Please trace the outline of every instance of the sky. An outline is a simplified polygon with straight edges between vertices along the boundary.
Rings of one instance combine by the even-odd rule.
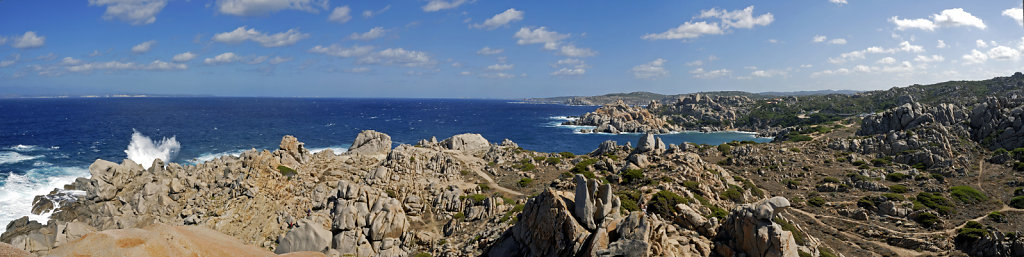
[[[751,1],[617,1],[353,0],[222,0],[200,1],[163,0],[1,0],[0,5],[0,96],[131,94],[302,97],[520,98],[644,91],[669,94],[730,90],[753,92],[823,90],[873,90],[954,80],[979,80],[1021,72],[1024,47],[1024,15],[1020,1],[881,1],[841,0]]]

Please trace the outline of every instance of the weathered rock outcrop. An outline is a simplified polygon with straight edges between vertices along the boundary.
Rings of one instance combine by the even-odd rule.
[[[699,130],[703,131],[716,130],[725,130],[735,128],[735,121],[755,102],[749,98],[744,96],[713,96],[701,94],[689,94],[691,95],[680,96],[672,101],[666,102],[664,106],[656,109],[655,113],[669,115],[670,118],[687,130]]]
[[[724,222],[720,228],[716,242],[716,252],[723,256],[746,256],[771,257],[779,256],[790,257],[798,256],[796,243],[791,232],[783,230],[781,226],[772,221],[776,214],[790,206],[789,201],[782,197],[774,197],[755,204],[745,204],[737,207]]]
[[[490,147],[488,142],[482,135],[478,134],[467,133],[463,134],[455,135],[450,138],[444,140],[440,143],[448,149],[462,151],[473,155],[485,153]]]
[[[387,154],[391,149],[392,142],[390,136],[386,134],[371,130],[367,130],[359,133],[352,145],[347,152],[363,154]]]
[[[646,108],[628,106],[620,100],[614,104],[603,106],[592,112],[587,113],[575,120],[562,123],[566,125],[595,126],[592,132],[597,133],[666,133],[679,130],[675,126],[670,124],[660,117],[651,113],[650,109],[650,105]]]

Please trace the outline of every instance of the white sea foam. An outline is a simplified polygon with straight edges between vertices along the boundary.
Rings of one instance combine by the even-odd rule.
[[[23,175],[16,174],[9,172],[6,178],[0,186],[0,207],[0,224],[6,224],[23,216],[27,216],[31,219],[45,224],[50,214],[46,213],[35,215],[31,214],[32,201],[36,195],[44,195],[56,188],[63,188],[64,185],[72,183],[78,177],[89,177],[89,173],[86,168],[50,166],[32,169]],[[71,196],[80,196],[85,192],[69,190],[64,195]],[[4,231],[6,226],[0,226],[0,232]],[[59,204],[58,200],[55,204]]]
[[[203,154],[198,157],[192,159],[187,162],[193,164],[197,164],[207,162],[218,158],[224,156],[231,156],[238,157],[244,152],[248,150],[246,149],[244,150],[239,150],[229,151],[214,153],[209,153]]]
[[[3,151],[5,152],[0,152],[0,164],[11,164],[29,160],[37,159],[42,157],[42,155],[26,155],[16,152]]]
[[[25,145],[19,144],[9,147],[8,149],[21,152],[26,151],[30,151],[39,149],[39,147],[34,145]]]
[[[181,147],[178,141],[173,136],[170,138],[164,138],[158,142],[153,140],[137,131],[133,129],[132,139],[125,152],[128,158],[148,169],[152,164],[154,160],[159,158],[165,162],[170,162],[177,154]]]
[[[330,149],[335,153],[333,154],[339,155],[345,152],[347,152],[347,149],[351,146],[343,145],[339,145],[337,146],[331,146],[319,148],[309,148],[308,150],[312,153],[318,153],[328,149]]]

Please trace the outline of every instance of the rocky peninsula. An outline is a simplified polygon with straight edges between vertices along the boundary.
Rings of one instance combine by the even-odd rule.
[[[692,95],[664,105],[629,106],[623,103],[602,107],[578,121],[607,124],[609,129],[644,133],[634,145],[607,141],[588,154],[533,152],[507,139],[492,142],[478,134],[459,134],[443,140],[432,138],[395,146],[387,134],[370,130],[357,134],[349,151],[337,154],[329,150],[313,154],[296,137],[284,136],[276,150],[252,150],[190,166],[156,160],[149,169],[128,159],[117,163],[97,159],[89,168],[91,175],[35,199],[32,213],[52,213],[45,224],[22,218],[10,223],[0,238],[0,254],[58,256],[104,255],[327,256],[892,256],[1024,256],[1024,237],[1019,236],[1024,215],[1024,139],[1024,101],[1019,97],[1024,75],[975,82],[954,82],[862,93],[855,96],[805,96],[769,100],[740,97]],[[689,128],[697,123],[717,128],[772,127],[778,136],[772,143],[731,142],[718,145],[666,144],[655,134]],[[818,108],[820,103],[837,101],[863,109]],[[875,112],[864,103],[878,103],[889,108]],[[765,115],[764,108],[775,108],[779,115]],[[862,110],[854,115],[839,115],[850,110]]]

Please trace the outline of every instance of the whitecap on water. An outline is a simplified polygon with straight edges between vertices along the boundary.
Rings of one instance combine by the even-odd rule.
[[[44,195],[56,188],[63,188],[64,185],[72,183],[78,177],[90,177],[87,168],[50,166],[32,169],[22,175],[8,172],[7,177],[0,182],[0,207],[0,225],[0,233],[5,229],[6,224],[23,216],[27,216],[32,220],[45,224],[50,214],[46,213],[35,215],[31,214],[32,201],[36,195]],[[85,192],[69,190],[63,195],[70,196],[80,196]]]
[[[309,148],[310,153],[318,153],[328,149],[331,149],[334,153],[334,154],[338,155],[342,153],[347,152],[347,149],[349,149],[349,146],[341,145],[337,146],[331,146],[319,148]]]
[[[229,151],[214,153],[206,153],[199,156],[188,161],[188,163],[193,164],[198,164],[210,161],[218,158],[224,156],[231,156],[238,157],[244,152],[248,150],[235,150],[233,151]]]
[[[42,157],[42,155],[26,155],[16,152],[3,151],[5,152],[0,152],[0,164],[11,164],[29,160],[37,159]]]
[[[170,138],[164,138],[158,142],[153,140],[137,131],[133,129],[132,139],[125,152],[128,158],[148,169],[152,164],[154,160],[159,158],[165,162],[170,162],[177,154],[181,147],[178,141],[173,136]]]

